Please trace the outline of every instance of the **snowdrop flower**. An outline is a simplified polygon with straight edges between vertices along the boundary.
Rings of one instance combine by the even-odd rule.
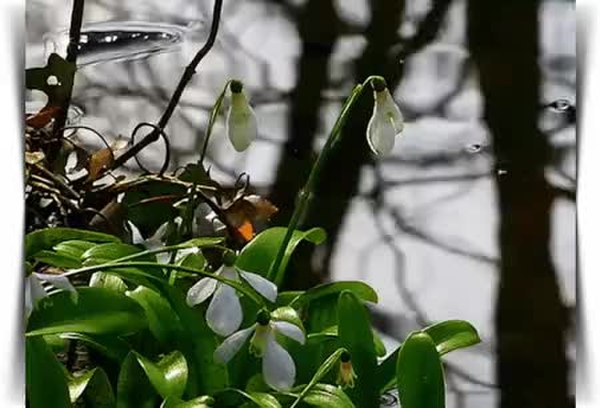
[[[227,338],[214,352],[214,358],[217,363],[225,364],[232,359],[251,336],[249,349],[251,354],[262,359],[262,372],[266,384],[276,390],[283,391],[291,389],[295,381],[296,371],[294,361],[286,350],[278,343],[276,335],[280,334],[296,341],[301,344],[305,343],[304,331],[295,311],[289,307],[283,307],[273,311],[271,315],[265,311],[260,312],[256,323],[250,327],[239,331]]]
[[[377,155],[386,155],[392,150],[395,142],[395,138],[402,132],[404,119],[398,107],[392,97],[383,80],[374,80],[372,83],[374,90],[374,97],[375,101],[372,115],[368,124],[367,131],[367,141],[372,151]]]
[[[75,288],[65,276],[52,274],[45,274],[33,272],[25,278],[25,306],[26,318],[29,318],[33,310],[42,299],[49,295],[48,294],[42,285],[42,281],[49,282],[53,287],[71,292],[71,294],[73,301],[77,301],[77,293]]]
[[[242,308],[236,290],[230,286],[209,277],[201,279],[188,290],[186,302],[191,307],[202,303],[212,296],[206,314],[206,320],[209,327],[216,333],[222,336],[228,336],[239,328],[243,319]],[[253,273],[240,270],[233,265],[233,260],[225,257],[224,263],[214,275],[235,281],[244,281],[265,298],[274,303],[277,297],[277,288],[275,284],[261,276]]]
[[[353,388],[355,385],[355,380],[357,377],[352,365],[350,353],[344,350],[340,358],[340,364],[337,379],[337,384],[343,387]]]
[[[243,84],[239,81],[234,80],[230,83],[231,97],[231,101],[226,120],[226,127],[228,136],[235,150],[239,152],[245,151],[257,135],[257,122],[255,114],[246,97],[243,91]]]

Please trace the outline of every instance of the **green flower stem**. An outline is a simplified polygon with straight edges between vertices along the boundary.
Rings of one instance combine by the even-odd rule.
[[[77,274],[101,271],[109,269],[118,269],[131,267],[135,267],[144,268],[142,267],[165,269],[187,272],[203,276],[214,279],[233,288],[237,291],[247,296],[260,307],[265,307],[265,303],[260,296],[240,283],[202,270],[180,265],[163,264],[152,262],[126,262],[112,263],[103,264],[90,266],[77,269],[67,272],[62,276],[69,277]],[[158,277],[151,277],[154,279],[163,282],[164,280]]]
[[[281,263],[289,242],[305,211],[308,206],[321,175],[323,166],[329,158],[332,152],[342,136],[341,131],[348,118],[352,108],[367,85],[375,81],[385,81],[381,76],[369,76],[363,83],[355,86],[351,94],[345,102],[341,112],[333,127],[325,144],[312,168],[307,181],[303,189],[299,192],[297,203],[287,228],[286,233],[273,263],[267,276],[279,287],[284,279],[285,270],[280,270]]]
[[[133,254],[107,262],[108,263],[119,263],[129,261],[136,259],[141,258],[148,255],[153,255],[166,252],[175,251],[183,249],[187,249],[195,247],[199,248],[202,247],[208,247],[220,249],[225,250],[229,250],[226,246],[215,244],[192,246],[185,244],[179,244],[167,246],[155,249],[147,250]]]
[[[215,102],[212,109],[208,124],[199,162],[201,166],[203,163],[208,145],[209,139],[212,133],[212,130],[216,121],[216,119],[220,110],[226,93],[228,88],[233,80],[228,80],[225,85],[221,93]]]

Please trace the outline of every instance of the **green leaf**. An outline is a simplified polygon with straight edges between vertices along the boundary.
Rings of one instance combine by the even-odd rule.
[[[53,248],[56,253],[60,254],[81,260],[83,253],[98,243],[80,240],[70,240],[59,243],[53,247]]]
[[[337,295],[343,291],[350,291],[357,297],[362,300],[377,303],[378,299],[377,292],[364,282],[358,281],[338,281],[340,282],[335,282],[318,285],[308,290],[294,299],[290,305],[296,308],[300,308],[314,300],[331,295]]]
[[[55,356],[42,337],[28,337],[25,344],[26,348],[25,356],[26,364],[25,368],[26,376],[26,392],[29,408],[44,408],[49,407],[58,408],[71,407],[67,382],[64,369]]]
[[[113,391],[106,373],[100,368],[95,368],[75,377],[71,377],[69,384],[69,390],[71,401],[74,404],[79,398],[83,396],[86,407],[95,408],[114,408],[116,403]]]
[[[107,289],[95,288],[78,288],[78,300],[76,304],[72,299],[69,292],[62,291],[41,300],[39,305],[32,313],[28,322],[26,336],[35,336],[66,332],[75,332],[93,334],[105,334],[122,335],[135,333],[148,325],[142,308],[133,300],[123,295]]]
[[[435,344],[428,334],[421,332],[412,332],[404,342],[398,355],[396,372],[398,389],[401,406],[405,408],[444,408],[445,401],[444,375],[440,357]]]
[[[200,253],[191,253],[186,255],[177,262],[177,264],[183,266],[200,270],[204,270],[206,266],[207,262],[203,255]]]
[[[313,406],[327,408],[335,407],[336,408],[354,408],[355,406],[352,401],[344,392],[341,388],[328,384],[316,384],[307,394],[304,398],[303,401]],[[379,398],[377,398],[371,406],[379,406]]]
[[[314,333],[310,333],[307,337],[307,342],[310,344],[317,344],[324,341],[331,340],[336,340],[338,337],[338,326],[332,326],[319,332]],[[386,352],[385,346],[377,333],[373,329],[373,335],[374,347],[377,357],[385,356]]]
[[[180,398],[185,390],[188,374],[188,369],[186,359],[180,351],[175,351],[162,358],[159,362],[155,364],[148,359],[134,352],[138,362],[145,372],[151,383],[157,391],[163,398],[174,397]]]
[[[128,287],[120,277],[112,273],[104,272],[97,272],[92,274],[89,285],[90,287],[103,288],[109,289],[115,291],[119,293],[125,293],[128,289]]]
[[[379,334],[374,331],[373,332],[373,336],[375,351],[376,351],[377,357],[383,357],[386,355],[387,351],[385,346],[382,340],[379,335]]]
[[[189,401],[183,401],[177,398],[170,397],[163,401],[160,408],[208,408],[213,406],[211,402],[212,398],[208,396],[201,396]]]
[[[155,363],[135,352],[131,352],[126,358],[122,366],[118,381],[118,407],[146,407],[156,399],[154,393],[148,391],[148,384],[163,398],[181,398],[186,386],[188,375],[188,368],[184,355],[177,350],[161,358],[159,362]]]
[[[33,258],[34,260],[40,262],[56,267],[66,269],[77,268],[81,266],[81,262],[79,258],[75,258],[64,254],[62,254],[47,250],[40,250]]]
[[[140,286],[133,291],[127,292],[127,296],[137,301],[142,306],[146,313],[149,329],[159,342],[166,344],[175,343],[183,330],[181,323],[178,317],[167,300],[158,293],[146,287]]]
[[[69,228],[59,228],[50,228],[38,230],[30,233],[25,236],[25,251],[26,259],[32,259],[39,251],[52,249],[56,245],[64,241],[79,240],[102,243],[105,242],[119,242],[119,238],[107,234],[91,231]]]
[[[440,355],[443,355],[449,352],[460,348],[464,348],[479,343],[481,340],[476,329],[468,322],[460,320],[449,320],[434,324],[422,330],[428,334],[436,345],[437,350]]]
[[[467,347],[480,342],[477,332],[471,324],[465,321],[457,320],[449,320],[432,325],[422,330],[422,331],[430,336],[436,345],[436,349],[441,356],[455,349]],[[378,366],[378,383],[380,391],[387,391],[394,387],[396,379],[396,363],[401,346],[394,351]]]
[[[259,234],[242,249],[236,261],[235,265],[242,270],[256,273],[266,277],[283,241],[286,231],[286,227],[274,227],[263,231]],[[287,247],[280,266],[281,271],[285,269],[290,258],[296,247],[304,240],[315,244],[319,244],[325,240],[326,234],[322,228],[313,228],[306,231],[295,230]]]
[[[224,238],[220,237],[196,237],[198,238],[193,238],[180,244],[181,245],[187,248],[199,248],[213,246],[220,244],[224,242]]]
[[[379,408],[379,392],[377,388],[377,379],[375,375],[377,367],[377,357],[374,345],[373,335],[369,318],[366,308],[352,292],[344,291],[339,295],[338,306],[338,336],[340,346],[345,347],[350,353],[353,366],[357,375],[356,384],[353,389],[348,390],[348,394],[354,403],[362,408]]]
[[[106,263],[120,259],[143,251],[143,249],[133,245],[122,243],[107,243],[103,244],[97,245],[89,249],[82,254],[82,261],[87,265],[94,265]],[[156,261],[155,257],[149,255],[138,259],[152,262]]]
[[[287,306],[283,306],[278,308],[271,312],[271,317],[273,320],[284,321],[290,323],[299,327],[304,333],[304,328],[301,320],[296,311],[292,308]]]

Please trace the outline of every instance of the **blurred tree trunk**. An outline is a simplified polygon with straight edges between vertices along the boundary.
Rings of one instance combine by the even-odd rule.
[[[328,83],[328,63],[340,31],[340,26],[333,0],[309,0],[299,17],[298,28],[302,43],[302,53],[298,65],[298,80],[291,98],[288,133],[289,136],[283,148],[270,198],[279,208],[279,213],[272,219],[275,224],[286,225],[294,209],[296,195],[307,179],[313,160],[313,146],[318,126],[322,92]]]
[[[493,136],[498,173],[496,181],[500,214],[499,239],[501,262],[495,321],[497,341],[497,381],[500,387],[500,408],[563,408],[569,406],[565,344],[566,316],[549,248],[550,232],[550,215],[553,193],[544,176],[544,169],[549,157],[549,145],[537,125],[540,102],[539,38],[538,10],[539,0],[508,0],[502,1],[470,0],[468,10],[468,34],[470,50],[478,68],[484,101],[485,120]]]

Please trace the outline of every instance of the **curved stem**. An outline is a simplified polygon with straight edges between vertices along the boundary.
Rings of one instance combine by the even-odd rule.
[[[370,76],[361,84],[356,85],[344,104],[343,108],[330,133],[326,143],[312,168],[307,181],[304,187],[299,194],[297,203],[287,228],[286,233],[273,263],[269,271],[268,277],[278,286],[282,283],[285,271],[280,268],[288,244],[309,203],[320,176],[324,164],[328,159],[331,153],[341,137],[341,131],[344,125],[347,120],[352,108],[367,85],[375,80],[385,80],[380,76]]]
[[[261,297],[250,290],[240,283],[199,269],[188,267],[180,265],[164,264],[153,262],[141,262],[130,262],[108,263],[80,268],[65,273],[61,276],[68,277],[83,273],[102,271],[110,269],[119,269],[133,267],[144,267],[182,271],[199,275],[214,279],[233,288],[239,292],[247,296],[258,305],[265,308],[265,304]],[[157,280],[163,282],[162,278],[150,275],[143,275]]]
[[[204,160],[210,136],[211,136],[213,127],[217,117],[222,105],[225,95],[230,84],[232,80],[228,80],[225,85],[221,93],[215,102],[212,109],[207,128],[206,134],[204,140],[200,158],[200,165],[202,165]]]

